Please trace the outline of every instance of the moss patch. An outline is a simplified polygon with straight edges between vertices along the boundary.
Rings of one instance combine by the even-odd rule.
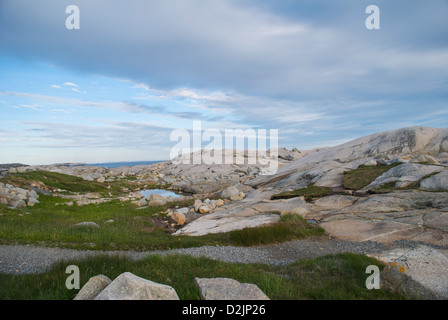
[[[389,170],[396,166],[400,165],[402,163],[394,163],[396,164],[386,165],[368,166],[360,165],[357,169],[350,171],[344,173],[343,182],[343,188],[351,190],[358,190],[368,185],[384,173]]]
[[[305,197],[305,200],[309,201],[313,199],[327,196],[331,194],[332,194],[332,192],[331,188],[315,186],[315,185],[311,183],[307,187],[291,191],[287,191],[276,194],[271,196],[271,200],[287,199],[297,197],[301,197],[301,196]]]

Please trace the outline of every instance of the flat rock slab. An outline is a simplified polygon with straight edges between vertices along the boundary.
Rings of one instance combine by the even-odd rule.
[[[423,245],[416,248],[408,250],[402,249],[398,249],[378,255],[378,258],[390,264],[381,272],[381,285],[411,297],[416,295],[420,298],[427,299],[448,299],[448,257],[442,253],[435,249]]]
[[[147,280],[137,276],[129,272],[125,272],[120,275],[114,280],[100,293],[96,296],[94,300],[180,300],[176,292],[172,287]]]
[[[423,232],[422,228],[415,227],[408,224],[390,221],[374,221],[352,218],[336,220],[321,223],[320,226],[325,229],[328,234],[343,240],[362,242],[363,241],[375,241],[383,243],[391,243],[398,240],[413,238]]]
[[[244,209],[233,209],[231,213],[228,211],[221,211],[210,214],[193,221],[183,228],[174,233],[174,235],[179,235],[200,236],[208,234],[230,232],[230,231],[239,230],[246,228],[252,228],[278,222],[280,219],[280,215],[276,214],[257,214],[251,209],[248,208]]]
[[[344,195],[332,195],[330,196],[324,197],[317,200],[313,203],[320,209],[335,210],[344,208],[354,204],[354,202],[360,198],[352,196]]]
[[[296,197],[291,199],[281,200],[275,200],[271,201],[269,200],[265,200],[256,204],[251,206],[251,208],[262,213],[274,212],[285,213],[293,212],[299,208],[307,209],[308,205],[301,197]]]
[[[195,278],[195,283],[199,290],[202,299],[205,300],[270,300],[255,284],[241,283],[233,279],[227,278]]]

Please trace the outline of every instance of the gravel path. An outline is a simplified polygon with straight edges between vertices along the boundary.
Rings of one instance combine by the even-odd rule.
[[[287,264],[303,258],[312,258],[325,255],[346,252],[365,254],[379,253],[394,247],[412,247],[416,245],[407,241],[387,246],[374,242],[350,242],[336,239],[323,238],[299,240],[278,244],[253,247],[218,246],[206,246],[195,248],[188,248],[158,251],[141,252],[127,251],[94,251],[40,247],[29,245],[0,245],[0,273],[11,273],[18,274],[39,273],[43,272],[54,263],[63,260],[81,258],[98,255],[120,255],[135,259],[141,259],[150,254],[187,254],[197,257],[206,257],[227,262],[278,264]]]

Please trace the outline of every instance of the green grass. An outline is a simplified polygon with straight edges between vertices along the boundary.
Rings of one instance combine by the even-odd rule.
[[[18,187],[28,189],[32,181],[36,181],[41,182],[51,190],[66,190],[61,193],[98,193],[103,196],[109,195],[110,193],[116,196],[126,194],[129,192],[142,187],[138,182],[136,177],[128,176],[124,178],[118,178],[116,177],[110,181],[102,183],[95,181],[86,181],[79,177],[54,172],[42,171],[33,171],[35,172],[10,174],[0,180],[0,182],[11,184]],[[150,182],[145,187],[145,189],[153,189],[157,188],[162,189],[166,189],[169,185],[160,186]],[[124,187],[130,191],[123,192]]]
[[[115,200],[96,205],[72,206],[61,205],[55,206],[55,203],[65,203],[69,200],[58,197],[41,195],[39,199],[40,203],[32,207],[13,209],[0,205],[0,243],[5,244],[13,243],[42,245],[84,249],[111,250],[147,250],[202,246],[203,245],[251,245],[284,241],[322,234],[322,230],[316,226],[309,224],[304,221],[288,220],[284,217],[279,224],[218,234],[212,234],[199,237],[174,236],[166,232],[164,221],[173,222],[162,213],[169,207],[191,205],[193,200],[171,202],[167,205],[162,207],[149,207],[137,210],[137,206],[127,202],[122,202]],[[87,221],[97,223],[101,228],[81,227],[72,227],[78,223]],[[114,223],[104,223],[108,220],[114,220]]]
[[[59,189],[71,192],[107,192],[108,190],[106,186],[98,182],[86,181],[79,177],[62,174],[61,173],[42,171],[33,171],[35,172],[12,174],[9,175],[1,181],[3,182],[25,187],[29,184],[29,181],[39,181],[43,183],[47,186],[53,189]]]
[[[310,183],[307,187],[291,191],[285,191],[271,196],[271,200],[286,199],[304,196],[306,201],[311,200],[317,198],[324,197],[331,194],[331,190],[330,188],[315,186],[314,184]]]
[[[64,272],[68,265],[79,266],[81,287],[92,277],[99,274],[103,274],[114,280],[120,273],[129,272],[146,279],[171,286],[175,289],[181,300],[199,300],[200,296],[198,290],[194,284],[194,278],[229,277],[244,283],[255,283],[271,300],[328,299],[344,300],[359,299],[401,299],[402,297],[383,289],[377,290],[367,290],[365,286],[366,275],[365,270],[368,265],[378,265],[381,269],[385,266],[373,258],[355,254],[340,254],[312,259],[303,260],[284,266],[274,266],[258,264],[248,264],[226,263],[205,258],[195,258],[188,256],[175,255],[163,256],[152,256],[137,261],[121,257],[93,257],[83,260],[74,260],[62,262],[55,265],[47,272],[43,274],[21,275],[0,274],[0,300],[10,299],[23,300],[27,299],[38,300],[52,299],[56,300],[73,299],[79,290],[70,290],[65,287],[65,281],[69,275]]]
[[[301,239],[313,236],[320,236],[325,233],[324,229],[309,223],[299,215],[283,215],[280,222],[274,225],[255,228],[247,228],[240,231],[232,232],[230,234],[230,238],[233,243],[244,246],[249,246],[263,244],[267,244],[287,241],[293,239]]]
[[[343,182],[343,188],[351,190],[358,190],[368,185],[381,175],[392,168],[401,164],[396,162],[395,164],[387,165],[368,166],[360,165],[357,169],[350,171],[344,173]]]

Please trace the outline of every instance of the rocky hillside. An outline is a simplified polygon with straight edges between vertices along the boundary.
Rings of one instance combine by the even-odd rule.
[[[446,265],[448,254],[448,128],[409,127],[366,136],[335,147],[306,151],[278,149],[278,170],[275,174],[263,175],[264,167],[246,155],[243,164],[185,164],[168,161],[146,166],[124,167],[112,169],[89,166],[54,165],[50,166],[11,166],[3,168],[3,174],[25,173],[38,170],[56,172],[76,176],[106,188],[121,179],[131,180],[139,186],[162,185],[171,189],[191,193],[196,199],[193,206],[177,209],[167,215],[178,226],[172,232],[176,235],[200,236],[213,233],[220,233],[277,223],[282,215],[298,215],[323,228],[328,236],[344,240],[358,242],[372,241],[397,247],[390,255],[409,252],[409,246],[403,244],[416,243],[431,247],[431,250],[423,248],[420,252],[430,252],[441,265]],[[7,184],[0,184],[0,200],[1,204],[23,206],[38,203],[36,193]],[[448,298],[448,284],[446,278],[442,282],[435,280],[433,288],[438,295]],[[136,202],[145,206],[170,200],[153,196]],[[419,256],[415,261],[425,261],[422,268],[432,263]],[[273,160],[274,152],[265,156],[263,160]],[[429,273],[427,269],[417,273],[416,277]]]

